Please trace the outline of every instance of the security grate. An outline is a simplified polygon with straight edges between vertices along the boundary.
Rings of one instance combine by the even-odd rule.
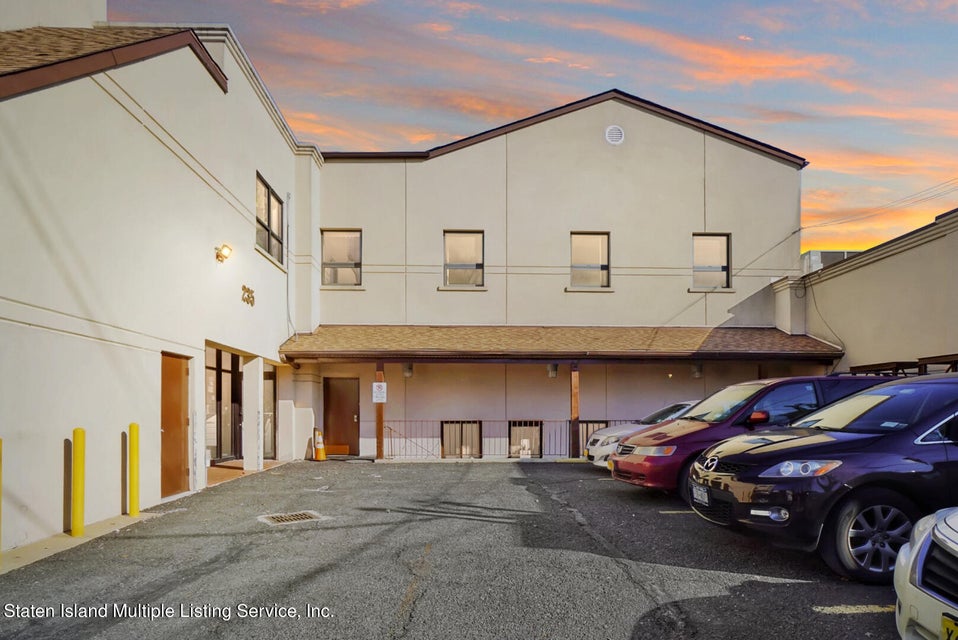
[[[281,525],[301,522],[316,521],[326,519],[313,511],[303,511],[301,512],[282,514],[273,514],[261,516],[257,519],[260,521],[270,525]]]

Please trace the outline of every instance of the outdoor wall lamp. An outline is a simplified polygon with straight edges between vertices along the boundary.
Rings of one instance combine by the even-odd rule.
[[[556,378],[558,373],[558,365],[554,363],[547,365],[547,374],[549,378]]]
[[[220,246],[215,248],[215,256],[217,261],[222,263],[229,258],[232,252],[232,248],[227,244],[225,243]]]
[[[413,363],[407,363],[403,365],[403,376],[406,378],[411,378],[413,375]]]
[[[693,363],[691,374],[693,378],[698,379],[702,377],[702,365],[699,363]]]

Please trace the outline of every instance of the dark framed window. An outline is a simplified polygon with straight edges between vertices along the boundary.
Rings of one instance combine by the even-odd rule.
[[[543,420],[510,420],[508,424],[509,438],[509,458],[522,458],[526,457],[541,458],[542,454]]]
[[[484,233],[480,231],[444,231],[444,286],[473,286],[480,287],[484,285]]]
[[[322,242],[322,285],[347,285],[358,286],[362,284],[362,230],[321,230]]]
[[[730,234],[693,234],[693,288],[714,288],[719,289],[731,287],[730,272]]]
[[[610,287],[609,253],[610,235],[605,232],[572,232],[571,237],[571,279],[570,283],[572,287]]]
[[[457,420],[455,421],[441,421],[441,458],[482,458],[482,422],[475,420]]]
[[[264,250],[278,262],[282,265],[283,261],[284,230],[283,223],[283,203],[278,196],[261,176],[257,173],[256,192],[256,240],[257,246]]]

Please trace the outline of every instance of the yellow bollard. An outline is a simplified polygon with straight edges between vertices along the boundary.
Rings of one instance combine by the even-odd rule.
[[[85,487],[85,431],[81,428],[74,428],[73,433],[72,494],[71,527],[71,536],[81,538],[84,534],[84,509]]]
[[[138,517],[140,513],[139,500],[140,479],[139,456],[139,425],[136,423],[131,423],[129,427],[129,503],[128,514],[132,517]]]

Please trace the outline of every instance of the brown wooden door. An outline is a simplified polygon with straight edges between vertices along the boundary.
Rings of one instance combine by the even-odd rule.
[[[359,380],[354,378],[324,378],[324,441],[327,454],[338,455],[359,455]]]
[[[161,389],[161,496],[165,497],[189,490],[189,475],[188,452],[189,428],[188,411],[189,401],[188,378],[188,359],[163,353],[162,358]]]

